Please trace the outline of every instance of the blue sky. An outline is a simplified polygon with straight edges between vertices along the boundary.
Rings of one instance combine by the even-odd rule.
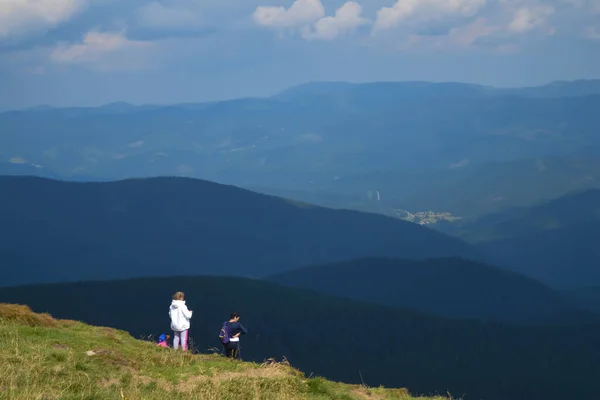
[[[346,81],[418,80],[474,82],[498,86],[538,85],[550,81],[600,77],[600,0],[355,0],[1,0],[0,8],[0,109],[17,108],[41,104],[60,105],[96,105],[116,101],[127,101],[135,104],[188,102],[268,95],[298,83],[315,80]]]

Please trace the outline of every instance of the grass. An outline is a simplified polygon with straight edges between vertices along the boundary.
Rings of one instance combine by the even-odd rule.
[[[84,399],[89,400],[128,399],[198,399],[209,400],[244,399],[285,400],[289,399],[390,400],[417,400],[404,389],[371,388],[328,381],[320,377],[308,378],[285,362],[269,360],[262,364],[231,361],[219,355],[194,354],[157,347],[154,343],[134,339],[128,333],[110,328],[90,326],[76,321],[58,320],[47,314],[34,314],[27,306],[0,303],[0,398],[17,400]],[[428,399],[448,400],[442,396]]]

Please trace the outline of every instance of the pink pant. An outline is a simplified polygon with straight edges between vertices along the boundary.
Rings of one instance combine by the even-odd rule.
[[[173,346],[174,349],[178,349],[181,342],[181,346],[184,351],[188,351],[188,330],[183,330],[185,331],[174,331]]]

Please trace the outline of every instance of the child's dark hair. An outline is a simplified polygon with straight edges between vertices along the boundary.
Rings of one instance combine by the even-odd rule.
[[[241,316],[239,314],[238,312],[232,312],[230,315],[230,319],[234,319]]]

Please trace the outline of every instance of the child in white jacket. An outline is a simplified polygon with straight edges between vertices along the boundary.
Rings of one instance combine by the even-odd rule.
[[[184,351],[188,351],[188,331],[190,327],[190,320],[192,316],[192,310],[188,310],[184,300],[184,292],[178,292],[173,295],[173,300],[170,307],[169,313],[171,320],[171,328],[174,332],[173,345],[173,349],[178,349],[180,344]]]

